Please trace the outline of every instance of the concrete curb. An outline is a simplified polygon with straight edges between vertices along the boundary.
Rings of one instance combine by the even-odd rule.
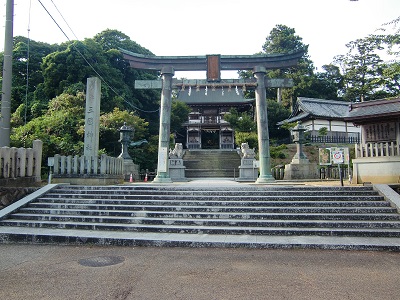
[[[57,186],[59,185],[57,184],[49,184],[32,193],[8,206],[1,210],[0,211],[0,220],[7,216],[16,210],[32,201],[38,197],[46,193]]]
[[[400,195],[397,193],[391,188],[386,184],[374,184],[373,187],[379,194],[385,197],[385,199],[391,203],[393,207],[395,207],[400,214]]]
[[[18,243],[27,244],[49,244],[68,245],[127,246],[172,247],[217,248],[242,248],[265,249],[314,249],[347,250],[390,251],[400,252],[400,238],[343,237],[313,236],[273,236],[239,235],[183,234],[137,232],[119,232],[78,230],[35,228],[5,227],[0,229],[0,240],[2,244]]]

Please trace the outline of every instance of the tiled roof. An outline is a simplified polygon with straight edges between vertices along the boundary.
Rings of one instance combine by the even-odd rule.
[[[338,101],[321,99],[308,98],[298,97],[298,104],[302,111],[307,112],[311,115],[320,117],[331,118],[342,118],[348,114],[349,108],[350,103],[342,101]]]
[[[289,118],[285,120],[278,123],[278,125],[288,122],[293,122],[312,118],[335,119],[343,119],[348,114],[350,102],[319,99],[312,98],[298,97],[296,104],[292,113]]]
[[[380,100],[376,100],[364,102],[356,103],[352,104],[351,110],[350,110],[346,119],[350,121],[355,121],[365,119],[380,118],[390,116],[400,116],[400,98],[395,98],[397,99],[393,99],[387,100],[386,99]]]
[[[196,88],[192,88],[189,96],[189,88],[186,87],[185,91],[180,90],[177,96],[177,99],[188,104],[218,104],[216,103],[236,104],[251,103],[254,99],[245,99],[243,93],[240,87],[236,92],[235,87],[231,88],[230,92],[226,87],[222,92],[222,88],[216,88],[214,92],[210,86],[207,90],[207,96],[203,87],[200,91],[196,91]]]

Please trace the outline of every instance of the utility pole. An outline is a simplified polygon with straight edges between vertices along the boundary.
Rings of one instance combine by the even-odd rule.
[[[0,127],[0,147],[6,146],[10,147],[10,130],[11,108],[11,98],[12,76],[12,63],[13,41],[13,22],[14,4],[14,0],[7,0],[6,7],[5,39],[4,50],[3,73],[2,91],[1,104]]]

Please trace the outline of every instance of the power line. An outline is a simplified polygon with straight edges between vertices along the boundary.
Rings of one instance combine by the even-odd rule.
[[[73,43],[71,44],[78,53],[101,80],[105,83],[107,87],[115,93],[115,94],[123,99],[125,103],[129,104],[131,107],[142,112],[149,113],[154,113],[159,111],[159,107],[157,110],[147,111],[135,106],[129,102],[128,102],[124,96],[120,96],[119,94],[103,77],[92,65]],[[41,1],[42,0],[38,0],[38,1],[57,26],[67,39],[67,40],[71,42],[70,38],[68,36],[54,18]],[[70,28],[68,24],[64,18],[63,17],[64,20],[67,24],[69,28]],[[52,0],[53,4],[55,3]],[[59,10],[56,7],[57,11]],[[62,14],[59,11],[60,15]]]
[[[54,4],[53,5],[61,17],[72,33],[76,39],[76,40],[80,40],[78,38],[68,23],[64,17],[61,13],[56,5],[53,1],[53,0],[50,1]]]

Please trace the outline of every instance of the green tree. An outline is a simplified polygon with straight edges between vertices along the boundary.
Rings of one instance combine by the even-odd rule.
[[[231,108],[229,114],[224,115],[224,120],[230,123],[231,126],[238,132],[255,132],[257,131],[257,127],[255,122],[254,121],[252,116],[247,112],[243,112],[239,113],[235,108]]]
[[[172,101],[171,112],[171,117],[170,121],[171,121],[170,129],[171,133],[180,131],[182,128],[182,124],[188,120],[188,116],[190,111],[190,107],[185,103],[181,101],[174,100]]]
[[[43,58],[54,51],[58,49],[58,45],[52,45],[45,43],[28,40],[28,38],[20,36],[16,36],[13,40],[13,61],[12,88],[11,95],[12,99],[11,104],[11,111],[14,112],[22,104],[26,104],[23,108],[27,110],[26,117],[28,122],[31,118],[30,111],[33,104],[34,94],[37,87],[43,80],[42,71],[41,67]],[[2,70],[4,53],[0,53],[0,65]],[[22,116],[24,122],[25,120],[25,110]]]
[[[344,79],[338,67],[332,64],[322,66],[323,72],[316,73],[316,77],[318,78],[318,83],[321,83],[314,89],[318,91],[319,96],[315,98],[336,100],[340,100],[344,92]]]
[[[283,142],[287,142],[289,136],[287,130],[284,129],[277,126],[277,123],[288,118],[290,114],[290,110],[278,103],[274,100],[268,99],[267,101],[268,119],[269,135],[271,140],[273,140],[279,144]]]
[[[257,128],[256,124],[253,119],[252,115],[248,112],[239,112],[234,108],[232,108],[229,113],[224,115],[224,120],[230,123],[231,127],[235,130],[235,142],[238,147],[243,143],[248,143],[251,148],[258,148]]]
[[[347,44],[348,51],[346,55],[337,55],[334,62],[342,68],[344,78],[345,90],[344,99],[350,101],[357,99],[361,101],[372,99],[374,93],[382,83],[378,79],[382,73],[382,60],[376,52],[383,49],[382,44],[382,37],[371,36],[371,35],[363,39],[358,39]]]
[[[120,136],[119,129],[125,124],[133,129],[132,136],[132,142],[138,140],[145,139],[148,135],[148,122],[133,113],[126,110],[121,110],[118,108],[113,108],[115,109],[111,112],[100,115],[100,136],[99,143],[104,152],[112,156],[116,157],[122,152],[120,141],[119,143]]]
[[[299,61],[298,66],[289,68],[272,70],[268,72],[268,77],[273,78],[293,78],[295,85],[293,89],[284,89],[282,93],[282,100],[285,105],[290,105],[292,100],[299,95],[308,96],[307,92],[311,90],[311,86],[316,79],[313,72],[314,68],[313,63],[310,59],[308,52],[308,45],[304,44],[301,37],[296,34],[295,29],[288,27],[288,26],[279,24],[272,29],[262,48],[265,54],[270,54],[287,53],[299,51],[304,51],[303,57]],[[267,95],[267,98],[275,98],[276,94],[276,90],[271,89]]]
[[[43,140],[43,157],[54,156],[55,154],[70,155],[81,154],[83,149],[83,135],[80,129],[84,123],[84,110],[85,96],[82,92],[75,96],[64,94],[56,97],[49,102],[49,107],[46,113],[42,116],[33,119],[23,126],[12,129],[11,141],[13,146],[20,147],[24,147],[32,144],[33,140],[38,139]]]
[[[150,56],[154,55],[152,52],[133,41],[126,35],[117,30],[108,29],[96,35],[93,40],[101,46],[104,52],[104,54],[110,66],[118,70],[123,78],[117,79],[124,83],[123,89],[120,93],[123,97],[125,109],[137,111],[141,117],[149,121],[158,121],[158,110],[159,106],[160,92],[155,90],[138,90],[134,88],[134,82],[139,79],[148,80],[153,80],[157,78],[157,72],[153,71],[146,71],[134,69],[130,67],[128,62],[124,59],[119,49],[124,49],[132,52]],[[158,134],[158,122],[149,122],[149,130],[150,134]]]

